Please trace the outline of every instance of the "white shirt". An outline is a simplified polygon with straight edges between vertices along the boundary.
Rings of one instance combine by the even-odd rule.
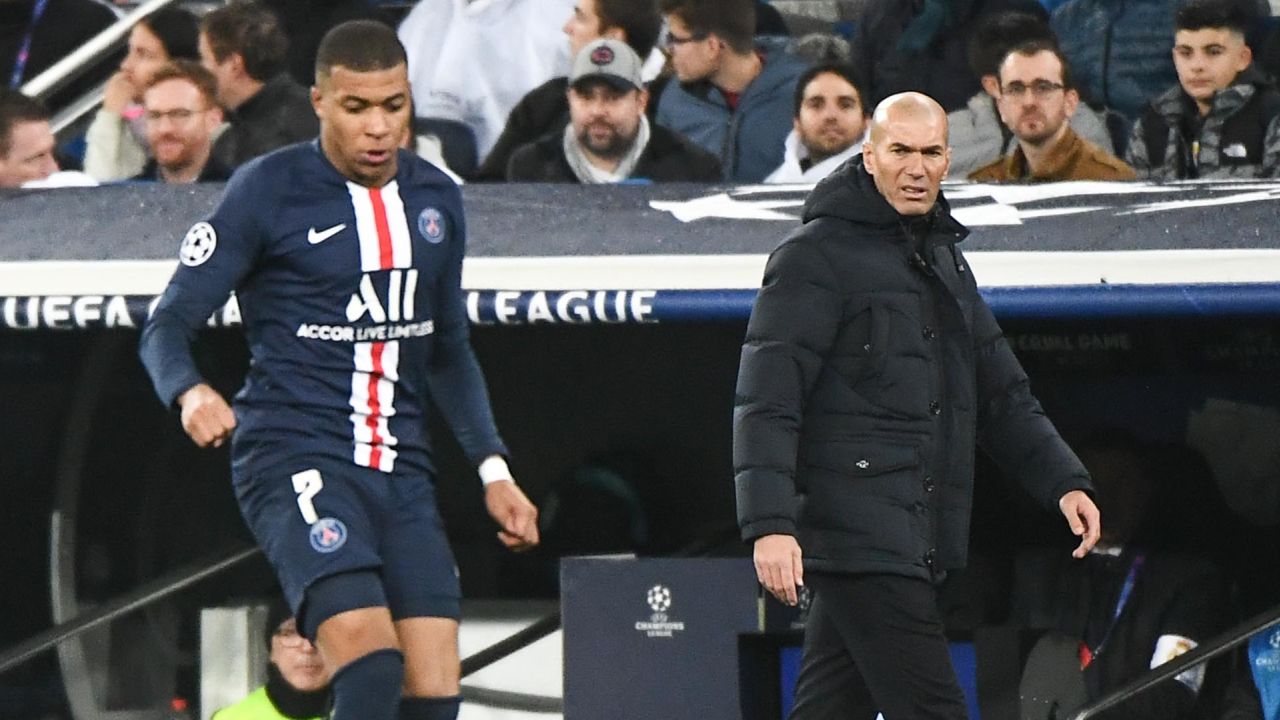
[[[461,121],[474,132],[479,158],[485,157],[500,135],[511,109],[529,91],[552,78],[567,75],[570,67],[569,46],[562,29],[575,4],[573,0],[421,0],[407,15],[397,32],[407,51],[409,74],[417,116]]]
[[[866,139],[865,135],[844,151],[811,166],[806,170],[801,170],[801,159],[808,157],[808,151],[801,143],[797,132],[793,129],[786,138],[784,145],[784,162],[763,181],[767,184],[792,184],[815,183],[827,176],[846,160],[860,152]]]

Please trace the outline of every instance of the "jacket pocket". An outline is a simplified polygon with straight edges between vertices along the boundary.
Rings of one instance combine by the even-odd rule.
[[[851,442],[831,441],[816,443],[806,449],[803,462],[810,466],[853,477],[871,477],[920,466],[920,453],[917,446],[906,444],[873,440]]]
[[[921,510],[924,506],[921,455],[918,445],[868,439],[855,441],[835,441],[816,444],[807,449],[803,461],[804,492],[798,518],[800,526],[842,533],[848,550],[856,548],[907,561],[917,556],[927,532],[927,521]]]

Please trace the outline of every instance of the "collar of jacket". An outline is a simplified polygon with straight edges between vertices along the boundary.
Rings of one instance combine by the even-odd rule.
[[[757,94],[770,92],[787,83],[794,83],[796,73],[785,72],[789,66],[800,61],[787,53],[787,47],[784,41],[769,37],[756,38],[755,51],[760,55],[762,63],[761,71],[740,94],[738,108],[742,108]],[[679,82],[679,86],[692,96],[700,100],[720,106],[728,111],[728,104],[722,91],[707,79],[701,79],[685,82]]]
[[[281,99],[290,92],[294,84],[288,73],[282,72],[266,82],[260,90],[228,114],[230,120],[250,118],[262,115],[281,104]]]
[[[909,239],[904,229],[911,223],[911,218],[900,214],[893,208],[875,186],[873,177],[866,171],[862,155],[856,155],[817,184],[806,200],[802,217],[805,224],[820,217],[835,217],[883,234],[894,236],[905,242]],[[951,215],[948,201],[940,190],[935,205],[929,212],[932,217],[932,234],[943,233],[951,242],[961,242],[968,234],[969,230]]]
[[[1232,85],[1215,93],[1209,115],[1228,116],[1233,114],[1249,102],[1255,94],[1271,84],[1269,78],[1251,64],[1238,75]],[[1156,112],[1171,124],[1177,124],[1190,113],[1198,113],[1197,104],[1183,89],[1179,83],[1153,101]]]
[[[1065,134],[1046,156],[1046,166],[1037,173],[1033,173],[1029,167],[1025,154],[1020,143],[1016,148],[1004,161],[1004,171],[1009,179],[1027,179],[1039,181],[1059,181],[1075,179],[1070,177],[1073,166],[1079,161],[1079,157],[1083,150],[1082,139],[1068,126]]]

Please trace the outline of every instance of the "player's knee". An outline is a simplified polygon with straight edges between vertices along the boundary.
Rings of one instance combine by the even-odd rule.
[[[381,649],[354,659],[337,669],[331,682],[334,695],[334,705],[333,720],[351,720],[371,718],[396,718],[404,672],[403,657],[398,649]]]
[[[356,571],[323,578],[314,583],[307,589],[301,612],[303,627],[308,637],[315,638],[327,663],[334,667],[340,667],[364,655],[383,649],[400,650],[379,577],[372,571]]]
[[[431,662],[407,662],[404,689],[405,697],[436,698],[445,698],[459,694],[460,668],[455,659],[452,664],[435,659]]]

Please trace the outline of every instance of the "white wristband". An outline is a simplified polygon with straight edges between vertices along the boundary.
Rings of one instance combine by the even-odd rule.
[[[483,484],[487,485],[491,483],[506,480],[513,480],[512,475],[504,458],[496,454],[485,459],[478,468],[478,472]]]

